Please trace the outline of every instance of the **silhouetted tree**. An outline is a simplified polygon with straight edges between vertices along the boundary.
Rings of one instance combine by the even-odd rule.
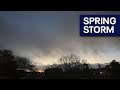
[[[34,68],[34,64],[33,66],[32,64],[28,58],[24,57],[17,57],[19,56],[15,57],[15,59],[17,66],[18,69],[22,69],[27,70],[25,69],[32,70]]]
[[[5,50],[0,50],[0,75],[5,76],[13,76],[13,73],[15,76],[15,72],[17,67],[15,60],[14,62],[14,56],[12,51],[10,50],[3,49]]]
[[[61,63],[61,68],[65,71],[67,71],[74,68],[80,68],[81,66],[79,57],[73,54],[69,54],[71,55],[64,56],[59,59],[60,65]]]
[[[20,69],[32,69],[33,67],[33,66],[28,59],[27,59],[23,57],[18,57],[13,54],[13,51],[4,49],[2,50],[0,50],[0,76],[3,77],[17,77],[17,70]]]

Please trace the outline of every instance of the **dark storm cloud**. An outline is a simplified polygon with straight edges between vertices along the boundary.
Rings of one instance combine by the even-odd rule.
[[[0,48],[8,48],[13,49],[16,53],[20,55],[31,56],[35,57],[40,56],[40,57],[47,56],[62,55],[62,54],[70,52],[85,55],[85,54],[89,56],[89,54],[95,56],[93,55],[98,55],[102,53],[104,53],[113,52],[109,50],[120,50],[119,48],[120,46],[120,38],[118,37],[80,37],[79,34],[79,15],[82,14],[120,14],[117,12],[86,12],[73,12],[75,11],[67,12],[9,12],[2,12],[1,10],[0,15]]]

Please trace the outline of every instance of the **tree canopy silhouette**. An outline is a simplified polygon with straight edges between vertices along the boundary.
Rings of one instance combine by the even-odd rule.
[[[88,67],[87,61],[83,60],[80,62],[80,59],[77,55],[73,54],[68,54],[70,55],[63,56],[58,60],[59,64],[58,65],[54,64],[53,63],[53,67],[52,65],[48,67],[45,71],[45,77],[48,78],[52,78],[57,77],[59,79],[63,78],[68,79],[87,78],[87,77],[89,74],[88,69],[89,71],[89,65]]]
[[[20,70],[21,69],[25,69],[23,70],[27,69],[31,69],[30,70],[34,68],[34,64],[33,66],[29,59],[25,58],[26,57],[22,57],[16,56],[14,55],[12,50],[8,50],[4,49],[2,50],[0,50],[0,76],[15,76],[16,75],[16,71],[19,69]]]
[[[105,66],[107,67],[105,67],[110,74],[111,74],[112,78],[120,78],[120,63],[115,60],[111,60],[113,61],[109,63],[110,64]]]
[[[14,60],[15,56],[14,56],[12,51],[10,50],[0,50],[0,73],[4,75],[5,74],[9,75],[10,73],[10,75],[14,73],[15,73],[17,66],[15,61]]]
[[[60,64],[61,64],[61,68],[65,71],[67,71],[74,68],[81,68],[80,58],[77,56],[73,54],[69,54],[71,55],[62,56],[59,60]]]
[[[25,57],[21,57],[17,56],[16,58],[15,56],[15,59],[17,66],[18,69],[25,69],[26,70],[27,69],[32,70],[34,68],[34,64],[33,66],[29,59]]]
[[[0,78],[3,77],[13,77],[18,78],[25,77],[23,78],[30,77],[39,77],[40,74],[42,76],[39,78],[55,79],[89,79],[87,78],[93,79],[97,79],[110,78],[114,79],[115,78],[120,78],[120,63],[115,60],[113,60],[107,65],[104,66],[106,67],[102,67],[99,63],[97,69],[93,68],[90,68],[88,62],[87,64],[87,60],[80,60],[80,59],[77,55],[71,54],[64,56],[63,56],[58,60],[59,64],[54,64],[49,66],[45,69],[44,73],[41,74],[37,72],[35,72],[34,67],[35,67],[28,58],[24,57],[22,57],[14,55],[13,51],[11,50],[2,49],[1,51],[0,49]],[[25,70],[29,70],[33,71],[29,73],[23,71]]]

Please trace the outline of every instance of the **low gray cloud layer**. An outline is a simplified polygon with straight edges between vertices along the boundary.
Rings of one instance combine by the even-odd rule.
[[[93,14],[91,13],[98,14],[119,14],[119,12],[82,12],[76,12],[72,11],[66,12],[59,12],[61,11],[55,12],[24,12],[9,12],[2,12],[1,10],[0,15],[0,48],[6,48],[14,50],[18,55],[26,56],[31,58],[34,63],[34,60],[37,64],[37,60],[39,63],[46,62],[50,59],[50,57],[60,56],[65,54],[68,53],[74,53],[81,56],[86,59],[90,62],[105,62],[110,61],[114,58],[115,59],[119,59],[120,53],[120,37],[80,37],[79,34],[79,15],[82,14]],[[39,59],[35,60],[34,57],[39,57]],[[49,57],[48,58],[48,59],[45,58]]]

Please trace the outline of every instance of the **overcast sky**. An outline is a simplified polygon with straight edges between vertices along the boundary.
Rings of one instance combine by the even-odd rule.
[[[37,64],[39,66],[51,64],[56,63],[56,62],[60,56],[71,53],[75,54],[86,60],[90,63],[106,63],[111,61],[114,59],[118,61],[120,61],[120,37],[80,37],[79,34],[79,15],[84,14],[119,14],[119,12],[98,12],[88,11],[90,12],[76,11],[26,11],[0,11],[0,49],[4,49],[3,48],[12,50],[18,55],[27,57],[31,59],[33,63]]]

